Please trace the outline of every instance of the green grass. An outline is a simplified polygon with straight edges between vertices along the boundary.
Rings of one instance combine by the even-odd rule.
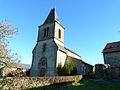
[[[49,88],[33,88],[29,90],[120,90],[120,83],[113,82],[109,82],[99,81],[88,79],[90,80],[84,80],[79,82],[81,83],[76,83],[76,82],[69,85],[63,85],[58,87],[54,86]]]

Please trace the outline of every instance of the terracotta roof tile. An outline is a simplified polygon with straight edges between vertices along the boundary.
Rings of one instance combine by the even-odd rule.
[[[120,52],[120,41],[116,42],[108,43],[107,44],[103,50],[103,53],[107,53],[116,52]]]

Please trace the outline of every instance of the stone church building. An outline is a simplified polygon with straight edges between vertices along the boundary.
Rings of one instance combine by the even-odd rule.
[[[73,61],[73,62],[77,68],[78,74],[85,74],[89,72],[92,67],[92,66],[86,63],[82,60],[80,56],[71,50],[65,47],[64,42],[64,28],[60,22],[59,20],[55,9],[52,9],[49,14],[44,23],[41,25],[39,27],[37,42],[37,43],[34,49],[33,50],[32,66],[31,67],[30,76],[53,76],[57,75],[57,71],[56,69],[59,63],[61,63],[63,67],[67,60],[68,61]]]

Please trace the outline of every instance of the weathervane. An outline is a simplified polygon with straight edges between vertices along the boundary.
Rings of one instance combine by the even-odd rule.
[[[55,0],[52,0],[52,8],[56,8],[56,4]]]

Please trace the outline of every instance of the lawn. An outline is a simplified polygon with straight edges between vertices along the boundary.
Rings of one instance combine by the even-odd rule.
[[[55,86],[47,88],[33,88],[29,90],[120,90],[120,81],[119,83],[115,82],[111,82],[100,80],[96,80],[88,79],[90,80],[84,80],[79,82],[81,83],[74,83],[67,85],[63,85],[55,87],[57,86]]]

